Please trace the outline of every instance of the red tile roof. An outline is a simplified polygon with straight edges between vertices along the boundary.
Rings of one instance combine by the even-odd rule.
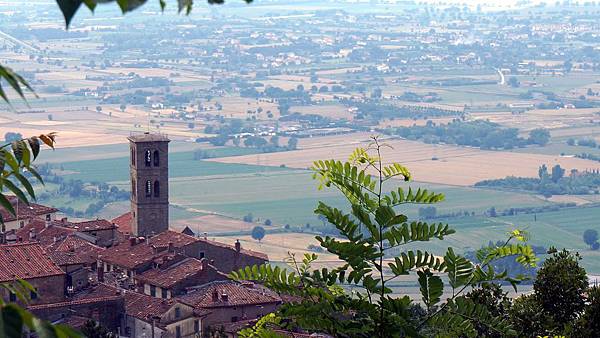
[[[65,274],[50,258],[40,244],[34,243],[19,243],[21,244],[0,245],[0,282],[13,281],[17,279],[28,279]]]
[[[139,275],[135,275],[135,279],[153,285],[168,289],[197,274],[203,270],[203,265],[200,260],[193,258],[187,258],[182,261],[171,266],[165,269],[151,269]]]
[[[129,269],[133,269],[139,266],[166,255],[165,250],[171,242],[174,248],[181,248],[198,241],[199,239],[172,231],[165,231],[154,237],[150,238],[148,243],[140,243],[132,246],[127,242],[121,243],[104,251],[99,258],[105,262]]]
[[[6,196],[11,203],[17,214],[16,216],[9,213],[4,207],[0,207],[0,213],[5,223],[16,220],[21,220],[53,213],[59,211],[58,209],[34,203],[30,203],[29,207],[27,204],[19,201],[17,204],[17,198],[14,196]]]
[[[96,262],[99,254],[104,251],[104,248],[95,245],[81,238],[74,234],[72,234],[63,240],[52,245],[47,248],[47,251],[50,252],[50,256],[58,266],[78,264],[92,264]]]
[[[121,233],[128,234],[132,233],[131,232],[131,227],[133,219],[132,214],[131,212],[128,212],[111,220],[111,222],[117,225],[118,229]]]
[[[268,261],[268,255],[263,253],[246,249],[242,248],[241,248],[240,252],[245,255],[249,256],[253,256]],[[209,245],[215,246],[232,250],[236,250],[234,245],[229,245],[221,242],[205,239],[199,239]]]
[[[176,302],[174,299],[160,299],[136,292],[128,291],[125,294],[125,311],[127,315],[140,319],[147,322],[152,321],[152,317],[156,316],[160,317],[166,313]]]
[[[38,242],[44,246],[52,245],[57,241],[63,240],[65,238],[69,235],[74,233],[75,230],[63,226],[67,223],[60,221],[55,221],[47,222],[44,220],[38,218],[34,218],[27,224],[23,228],[17,229],[15,233],[17,237],[26,242]],[[35,238],[31,238],[32,233]]]
[[[74,223],[69,223],[68,227],[75,229],[78,231],[83,232],[103,230],[108,230],[117,228],[117,225],[107,220],[103,219],[98,219],[94,220],[86,221]]]
[[[274,293],[263,288],[251,286],[246,286],[233,281],[216,281],[204,285],[196,290],[180,297],[181,302],[192,306],[196,308],[204,308],[227,307],[247,305],[255,305],[281,303],[281,298]],[[213,298],[213,294],[216,289],[218,297],[215,301]]]

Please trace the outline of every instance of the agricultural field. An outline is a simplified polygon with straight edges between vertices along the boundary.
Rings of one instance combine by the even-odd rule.
[[[481,180],[511,176],[537,177],[539,166],[543,164],[550,166],[557,164],[568,170],[600,169],[600,163],[569,157],[538,154],[525,154],[513,152],[495,151],[487,151],[474,148],[445,145],[430,145],[414,141],[391,139],[385,141],[391,148],[383,149],[383,156],[389,161],[399,162],[409,168],[413,173],[415,181],[450,185],[469,186]],[[345,159],[357,145],[353,144],[343,144],[281,153],[261,154],[260,164],[275,166],[284,165],[291,168],[309,168],[315,159]],[[256,163],[256,154],[236,157],[214,159],[210,160],[221,163],[241,163],[245,164]],[[353,135],[347,135],[349,143],[354,141]],[[364,141],[361,146],[368,146]]]

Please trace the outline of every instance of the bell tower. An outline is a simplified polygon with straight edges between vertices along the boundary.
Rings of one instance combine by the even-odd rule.
[[[128,137],[130,144],[130,168],[131,190],[132,234],[138,236],[148,236],[158,234],[169,229],[169,203],[168,196],[169,192],[168,171],[168,145],[170,141],[165,135],[145,133]]]

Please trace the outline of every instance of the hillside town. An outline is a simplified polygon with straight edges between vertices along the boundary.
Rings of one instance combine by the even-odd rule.
[[[269,262],[267,255],[242,248],[240,241],[227,245],[200,237],[189,228],[177,233],[168,228],[168,140],[165,135],[151,134],[130,136],[132,186],[131,211],[111,220],[71,221],[54,208],[33,203],[29,206],[19,205],[16,197],[10,199],[18,213],[12,217],[4,208],[0,210],[5,221],[0,248],[0,283],[15,283],[22,279],[33,286],[27,308],[34,314],[53,323],[64,323],[78,329],[91,320],[121,337],[203,337],[215,332],[227,336],[233,335],[262,316],[275,310],[284,300],[277,294],[260,285],[249,282],[241,283],[229,280],[228,273],[245,267]],[[5,302],[16,302],[18,296],[3,288],[2,297]]]

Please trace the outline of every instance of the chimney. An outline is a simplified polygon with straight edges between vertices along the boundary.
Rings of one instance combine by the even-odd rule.
[[[45,226],[46,228],[50,228],[52,226],[52,222],[50,220],[46,220],[45,222]]]
[[[206,270],[208,267],[208,263],[209,265],[208,259],[204,258],[203,258],[199,261],[201,261],[201,270]]]
[[[68,217],[65,217],[61,218],[60,222],[63,224],[66,224],[68,219],[66,218]]]
[[[207,232],[204,232],[204,240],[207,240]]]
[[[138,244],[144,243],[146,239],[144,237],[140,236],[139,238],[138,236]]]
[[[170,253],[174,253],[174,246],[173,242],[168,242],[168,252]]]
[[[30,241],[32,241],[36,239],[36,235],[35,228],[34,230],[33,228],[29,230],[29,237]]]
[[[219,294],[217,290],[215,288],[212,293],[212,300],[213,302],[217,302],[219,299]]]
[[[237,253],[238,251],[238,254],[241,250],[241,244],[239,240],[240,239],[236,240],[235,245],[235,249]]]
[[[97,276],[98,282],[104,282],[104,267],[102,266],[98,266],[97,269]]]
[[[223,302],[228,302],[228,295],[224,293],[221,295],[221,298]]]
[[[134,237],[130,237],[129,240],[130,246],[135,246],[136,244],[136,238]]]
[[[156,255],[158,253],[158,249],[155,245],[151,245],[153,253],[154,254]]]

